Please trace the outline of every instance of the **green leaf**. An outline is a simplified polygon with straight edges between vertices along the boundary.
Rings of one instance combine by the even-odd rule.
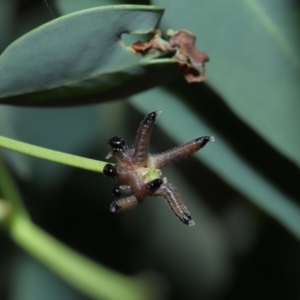
[[[172,59],[155,59],[155,55],[146,56],[136,55],[127,49],[120,39],[122,33],[135,33],[144,34],[152,31],[157,27],[163,12],[162,8],[151,6],[127,5],[94,8],[67,15],[56,19],[28,33],[10,45],[0,57],[0,103],[19,105],[65,105],[84,104],[114,99],[127,96],[160,83],[173,74],[176,67]]]
[[[201,120],[182,100],[180,96],[176,96],[161,88],[156,88],[151,91],[145,92],[130,101],[145,114],[158,108],[162,109],[162,114],[157,121],[158,125],[179,144],[183,144],[192,139],[204,135],[214,135],[216,140],[213,144],[209,144],[202,150],[196,153],[195,157],[200,160],[221,177],[226,182],[232,186],[243,195],[279,221],[297,237],[300,238],[300,208],[295,204],[294,200],[290,198],[263,176],[237,153],[227,141],[213,128],[208,123]],[[197,170],[194,175],[197,176]]]
[[[86,1],[78,0],[56,0],[55,2],[57,9],[62,15],[74,12],[81,10],[99,6],[110,5],[116,5],[121,4],[126,1],[116,0],[84,0]]]
[[[219,0],[214,1],[204,0],[200,1],[154,0],[155,4],[166,7],[166,13],[163,20],[163,27],[176,29],[185,28],[193,32],[197,37],[197,47],[209,53],[211,60],[208,66],[208,82],[236,113],[276,149],[300,166],[300,137],[299,133],[300,121],[299,115],[300,107],[299,97],[300,93],[300,52],[299,25],[300,9],[299,2],[292,1],[270,0],[253,1],[249,0],[237,1],[229,0],[225,1]]]

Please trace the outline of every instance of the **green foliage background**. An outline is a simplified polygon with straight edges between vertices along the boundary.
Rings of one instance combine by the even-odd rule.
[[[104,161],[108,149],[107,140],[114,135],[121,135],[129,144],[133,142],[136,129],[143,115],[158,108],[162,110],[152,137],[151,151],[159,152],[202,135],[215,135],[216,142],[208,145],[194,156],[166,170],[165,174],[178,188],[196,223],[195,227],[184,226],[174,218],[162,199],[150,199],[134,210],[118,215],[111,214],[108,209],[113,197],[110,193],[110,182],[100,174],[57,164],[6,151],[1,152],[18,183],[29,213],[35,223],[72,248],[103,265],[126,275],[140,275],[157,287],[163,299],[298,299],[300,217],[299,201],[300,89],[299,5],[297,1],[269,0],[203,0],[199,1],[159,0],[148,2],[56,0],[48,3],[56,16],[102,5],[127,4],[148,4],[166,7],[160,25],[163,32],[169,29],[188,29],[197,36],[197,47],[210,55],[211,61],[207,64],[208,78],[206,83],[186,84],[172,60],[153,56],[136,57],[120,46],[117,34],[122,30],[144,32],[159,21],[159,15],[139,12],[133,16],[117,10],[111,15],[81,24],[76,18],[71,28],[68,22],[69,39],[63,39],[60,33],[61,23],[51,22],[52,34],[48,36],[41,30],[17,43],[0,57],[0,102],[13,105],[0,105],[0,135],[48,148]],[[87,297],[71,287],[33,258],[15,246],[3,231],[0,252],[1,299],[87,299]],[[44,23],[51,21],[51,16],[43,1],[1,1],[0,6],[0,46],[1,52],[17,38]],[[77,60],[66,54],[71,43]],[[46,106],[41,108],[13,106],[15,104]],[[73,82],[67,89],[61,82],[66,79]],[[63,108],[46,107],[50,104],[56,106],[69,105]],[[72,106],[78,104],[101,103],[85,106]],[[98,33],[97,26],[105,29]]]

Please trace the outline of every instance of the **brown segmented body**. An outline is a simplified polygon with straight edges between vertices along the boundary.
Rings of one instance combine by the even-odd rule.
[[[134,146],[133,163],[137,166],[145,166],[148,158],[149,150],[149,143],[152,130],[153,126],[155,123],[156,116],[160,113],[160,111],[156,111],[147,115],[142,121],[138,129]]]
[[[110,208],[112,212],[118,212],[130,209],[141,203],[149,196],[161,196],[165,198],[171,209],[178,218],[186,225],[195,225],[187,208],[184,204],[177,189],[164,178],[161,175],[160,169],[176,162],[194,153],[205,146],[208,141],[213,141],[213,137],[209,136],[204,136],[193,140],[185,144],[160,154],[152,155],[149,152],[149,144],[151,133],[156,117],[161,111],[156,111],[147,115],[141,123],[138,129],[134,147],[130,149],[125,145],[125,141],[119,137],[114,137],[109,140],[111,151],[107,157],[114,156],[117,161],[116,165],[107,164],[104,169],[103,174],[118,181],[119,185],[114,186],[112,190],[115,196],[119,198],[111,204]],[[144,172],[149,169],[159,171],[155,173],[159,178],[149,181]]]
[[[139,204],[139,202],[137,198],[133,195],[130,196],[125,198],[123,198],[113,202],[111,205],[111,211],[114,212],[119,212],[131,209],[132,208]]]
[[[207,142],[211,137],[202,137],[204,141],[200,139],[202,138],[195,139],[187,143],[169,150],[160,154],[153,155],[149,155],[149,160],[148,158],[147,166],[151,168],[156,168],[160,169],[167,166],[177,162],[196,152],[202,148],[203,147],[204,147]]]
[[[162,184],[161,188],[157,190],[154,194],[154,196],[161,196],[165,198],[171,209],[178,218],[184,223],[185,223],[185,217],[186,217],[188,221],[189,217],[191,217],[190,213],[187,208],[184,204],[177,189],[171,184]],[[194,225],[194,221],[190,218],[190,224],[187,225]]]

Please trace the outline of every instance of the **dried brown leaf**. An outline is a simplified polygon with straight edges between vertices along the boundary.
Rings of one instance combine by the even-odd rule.
[[[200,82],[205,80],[206,76],[205,63],[209,61],[209,57],[207,54],[196,49],[195,44],[196,37],[190,32],[186,30],[180,30],[175,32],[170,29],[167,33],[169,37],[169,41],[166,41],[161,38],[161,33],[158,31],[154,32],[153,37],[149,41],[145,42],[138,41],[128,48],[136,54],[146,54],[152,52],[160,51],[164,51],[175,52],[173,58],[177,61],[181,71],[184,75],[184,76],[188,83],[195,82]]]

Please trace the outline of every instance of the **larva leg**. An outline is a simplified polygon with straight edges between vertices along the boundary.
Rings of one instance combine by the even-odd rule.
[[[182,201],[182,200],[177,190],[172,184],[166,183],[162,184],[160,188],[152,195],[155,196],[161,196],[165,198],[171,209],[178,218],[185,224],[191,226],[195,224],[192,218],[190,213]]]
[[[153,126],[155,123],[156,116],[161,112],[159,111],[154,111],[156,112],[152,112],[145,116],[138,129],[134,146],[135,152],[134,150],[133,158],[133,162],[138,166],[144,166],[148,157],[148,152],[150,137]]]
[[[110,211],[114,213],[115,213],[127,210],[132,208],[138,205],[140,203],[134,195],[131,195],[131,196],[114,201],[110,206]]]
[[[191,141],[187,143],[157,155],[150,155],[148,161],[147,166],[151,168],[155,168],[159,169],[174,163],[196,152],[205,146],[207,142],[212,141],[215,139],[211,136],[204,136],[199,138],[198,138]]]

